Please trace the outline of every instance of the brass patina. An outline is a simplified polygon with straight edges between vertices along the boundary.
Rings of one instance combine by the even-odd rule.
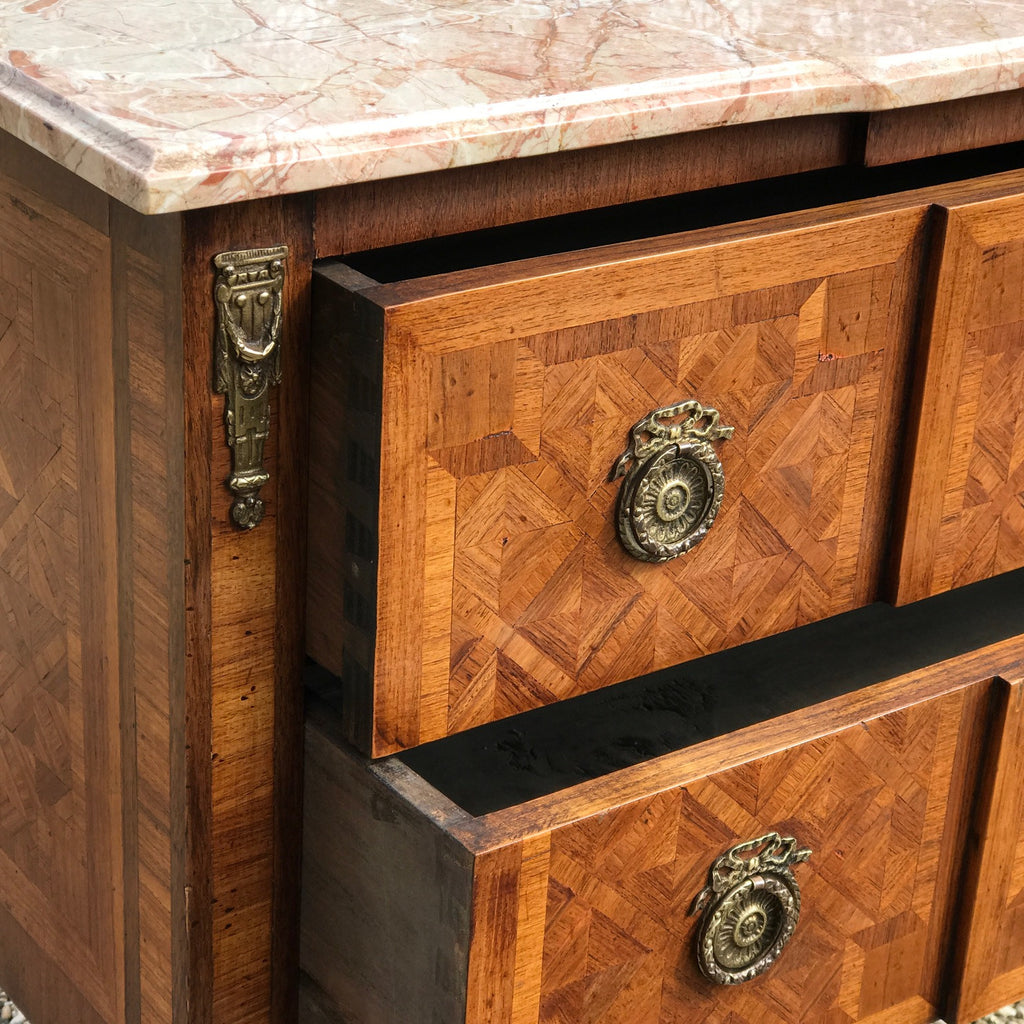
[[[811,856],[811,849],[798,848],[796,839],[773,832],[734,846],[714,861],[709,873],[709,884],[695,899],[691,913],[704,913],[697,939],[697,958],[701,972],[712,981],[726,985],[740,984],[764,973],[775,963],[794,931],[799,917],[801,900],[799,887],[791,869],[794,864],[806,861]]]
[[[629,446],[612,467],[611,479],[625,476],[619,493],[617,523],[619,539],[630,555],[648,562],[665,562],[690,550],[704,539],[720,508],[724,491],[724,472],[711,442],[730,438],[735,428],[719,424],[719,412],[693,400],[652,411],[631,428]]]
[[[217,322],[214,383],[216,391],[226,395],[225,416],[228,443],[232,450],[232,472],[226,483],[235,496],[231,511],[234,524],[243,529],[253,529],[262,520],[265,506],[258,493],[270,477],[263,464],[264,446],[270,430],[270,387],[281,382],[280,347],[286,246],[221,253],[213,259],[217,272],[215,287]]]

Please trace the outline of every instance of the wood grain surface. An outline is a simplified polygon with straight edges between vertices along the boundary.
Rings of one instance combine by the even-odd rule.
[[[1024,321],[1024,289],[1020,288],[1024,259],[1024,197],[1023,193],[961,205],[949,202],[942,210],[938,257],[933,270],[919,362],[916,410],[908,448],[909,479],[903,528],[899,531],[896,600],[902,604],[1024,565]]]
[[[981,781],[979,802],[969,836],[969,860],[963,883],[964,913],[956,933],[958,952],[950,1007],[945,1015],[950,1024],[967,1024],[1016,1000],[1024,989],[1024,683],[1016,676],[1012,682],[1000,681],[1000,713],[989,739],[987,765]]]
[[[970,761],[960,748],[961,728],[972,733],[979,704],[973,691],[961,691],[637,802],[551,834],[540,1022],[626,1022],[686,1019],[774,1024],[799,1020],[864,1021],[923,1024],[936,1018],[943,984],[941,926],[953,896],[949,857],[939,871],[947,846],[957,846],[947,820],[971,789],[961,774]],[[688,911],[714,857],[735,843],[770,831],[791,835],[813,851],[809,863],[795,867],[803,899],[798,929],[776,964],[758,981],[724,990],[700,976],[693,952],[697,921]]]
[[[363,328],[317,332],[312,417],[328,423],[342,381],[382,332],[384,347],[373,736],[354,737],[376,756],[861,605],[877,596],[925,208],[877,205],[706,231],[374,288],[363,280],[350,287],[350,305],[379,307]],[[638,562],[623,551],[613,528],[618,485],[607,478],[633,424],[654,409],[692,398],[717,409],[737,434],[719,447],[726,479],[724,504],[709,537],[697,550],[662,566]],[[311,528],[338,544],[350,499],[351,468],[340,461],[318,473],[326,485]],[[342,644],[331,642],[342,580],[333,577],[334,601],[309,605],[314,658],[344,676]],[[341,600],[340,620],[373,616],[373,606],[356,613]]]
[[[110,243],[106,234],[13,178],[30,178],[33,163],[4,156],[10,175],[0,176],[0,906],[0,956],[7,988],[17,993],[24,1010],[45,1024],[71,1012],[82,1021],[118,1024],[125,1019],[125,864],[123,860],[121,698],[118,670],[118,553]]]
[[[735,183],[841,165],[856,157],[862,144],[859,118],[849,115],[825,115],[754,124],[728,126],[701,132],[657,138],[364,183],[318,193],[316,197],[316,256],[327,257],[416,240]]]
[[[316,1001],[327,1010],[344,1007],[342,1019],[351,1024],[404,1024],[418,1020],[463,1021],[466,1015],[467,942],[474,899],[474,857],[433,821],[431,795],[426,795],[415,807],[399,802],[385,780],[348,751],[328,717],[312,710],[306,733],[305,847],[303,865],[302,966],[315,981]]]
[[[974,96],[948,102],[874,112],[869,115],[865,142],[864,163],[869,167],[1024,140],[1024,88],[980,96]]]
[[[188,478],[183,496],[189,569],[189,699],[194,710],[190,805],[198,827],[189,855],[194,916],[191,975],[202,980],[189,1020],[233,1024],[266,1019],[268,1012],[291,1016],[297,997],[298,832],[301,812],[300,766],[302,573],[304,562],[305,482],[303,397],[307,384],[302,340],[308,333],[311,218],[307,198],[295,197],[196,213],[185,218],[183,289]],[[253,531],[241,532],[230,523],[231,494],[225,485],[231,469],[224,425],[224,398],[212,391],[214,312],[212,258],[219,252],[288,244],[284,303],[283,382],[272,394],[270,436],[264,453],[270,480],[260,493],[267,507],[263,522]]]
[[[180,219],[176,216],[147,219],[114,205],[111,220],[113,247],[115,370],[121,382],[117,403],[118,515],[121,633],[120,637],[122,732],[125,762],[123,790],[125,830],[126,900],[126,1021],[173,1022],[187,1015],[193,989],[188,972],[185,846],[187,837],[184,612],[184,530],[179,501],[184,488],[184,417],[182,388]]]
[[[858,1021],[926,1024],[945,1010],[948,943],[962,898],[963,838],[975,817],[976,786],[999,705],[993,698],[996,666],[1019,673],[1024,651],[1020,637],[573,787],[569,790],[477,818],[461,811],[396,758],[370,765],[345,747],[336,711],[315,718],[307,728],[311,785],[306,826],[315,858],[308,862],[303,964],[342,1019],[399,1024],[411,999],[417,1000],[423,1017],[447,1024],[602,1024],[694,1019],[722,1022]],[[693,945],[699,920],[688,913],[714,859],[732,844],[774,830],[793,835],[814,851],[809,862],[794,868],[804,897],[800,922],[780,960],[763,979],[731,988],[713,985],[698,973]],[[462,885],[422,886],[461,850],[472,859],[472,922],[463,898],[437,907],[439,892],[464,893]],[[468,950],[468,961],[446,961],[424,988],[423,930],[444,953]],[[466,985],[465,1006],[451,1002],[452,986]],[[394,976],[394,963],[404,960],[416,969]],[[418,927],[393,915],[414,915]],[[355,837],[370,836],[365,851]]]

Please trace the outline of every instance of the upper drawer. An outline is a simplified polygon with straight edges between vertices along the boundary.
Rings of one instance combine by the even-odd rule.
[[[927,204],[905,199],[860,204],[387,284],[372,281],[338,262],[321,265],[315,281],[309,652],[344,680],[352,741],[377,756],[862,605],[877,598],[907,362],[907,340]],[[672,451],[651,456],[641,431],[632,475],[611,479],[636,425],[651,413],[689,401],[715,409],[733,436],[715,440],[663,439]],[[669,561],[638,560],[620,538],[620,517],[653,549],[701,530],[718,513],[702,542]],[[669,415],[654,432],[680,424]]]
[[[992,199],[941,203],[934,287],[926,305],[918,401],[911,435],[909,489],[899,562],[898,601],[907,602],[1024,566],[1024,190],[1024,181],[1019,181],[1017,193]]]

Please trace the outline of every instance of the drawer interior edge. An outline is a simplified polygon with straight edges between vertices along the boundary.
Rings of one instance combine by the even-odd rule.
[[[900,608],[878,603],[833,618],[435,741],[394,756],[457,806],[477,817],[512,807],[815,705],[1004,641],[1020,634],[1024,620],[1024,569]],[[316,688],[328,692],[332,677],[316,666],[310,672]]]

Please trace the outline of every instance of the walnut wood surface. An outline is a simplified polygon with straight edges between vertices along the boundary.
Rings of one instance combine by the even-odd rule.
[[[381,307],[361,338],[342,332],[317,338],[313,417],[326,420],[341,379],[382,330],[384,350],[373,754],[389,752],[861,605],[877,595],[883,542],[925,208],[877,205],[746,225],[733,236],[719,229],[376,288],[358,282],[358,304]],[[655,408],[690,398],[712,405],[738,432],[720,447],[726,480],[723,508],[705,544],[680,559],[654,567],[627,556],[614,534],[617,485],[607,478],[633,423]],[[338,544],[350,483],[343,465],[325,475],[330,499],[313,514],[313,529]],[[317,660],[342,675],[342,654],[329,633],[338,598],[309,606]]]
[[[873,112],[869,117],[865,142],[864,163],[869,167],[1024,140],[1024,88],[1010,91],[915,107]]]
[[[850,161],[861,146],[858,118],[847,115],[827,115],[725,127],[679,136],[671,136],[359,184],[316,194],[316,242],[318,258],[405,242],[717,186],[840,165]]]
[[[1024,197],[1023,193],[959,206],[950,201],[942,211],[937,264],[934,268],[920,356],[917,415],[908,450],[909,486],[898,558],[897,599],[901,604],[1024,565],[1024,323],[1024,290],[1020,285],[1024,262]]]
[[[983,776],[979,804],[970,835],[970,860],[964,882],[964,915],[956,936],[959,949],[956,980],[947,1019],[953,1024],[966,1024],[1018,999],[1024,988],[1024,684],[1018,676],[1012,683],[1000,682],[1000,716],[991,735],[987,770]]]
[[[192,214],[185,218],[183,296],[185,315],[186,402],[189,410],[186,454],[189,472],[184,495],[190,577],[190,699],[202,721],[197,731],[192,774],[194,814],[209,827],[190,851],[197,922],[193,974],[208,980],[191,1018],[229,1024],[265,1020],[268,1012],[292,1016],[297,996],[297,909],[301,797],[297,764],[301,732],[300,646],[305,509],[303,396],[307,385],[302,340],[308,333],[311,217],[306,198],[296,197]],[[239,531],[230,524],[230,456],[223,423],[223,396],[212,393],[213,255],[228,250],[283,244],[289,245],[284,302],[283,383],[272,395],[270,436],[265,451],[270,480],[261,493],[267,509],[263,522],[253,531]]]
[[[0,957],[6,986],[41,1024],[66,1018],[115,1024],[125,1019],[125,947],[138,933],[125,934],[126,865],[123,859],[122,778],[132,770],[122,760],[118,663],[118,519],[114,445],[114,364],[110,302],[111,246],[106,234],[14,179],[29,176],[33,161],[20,162],[6,154],[0,185],[0,900]]]

